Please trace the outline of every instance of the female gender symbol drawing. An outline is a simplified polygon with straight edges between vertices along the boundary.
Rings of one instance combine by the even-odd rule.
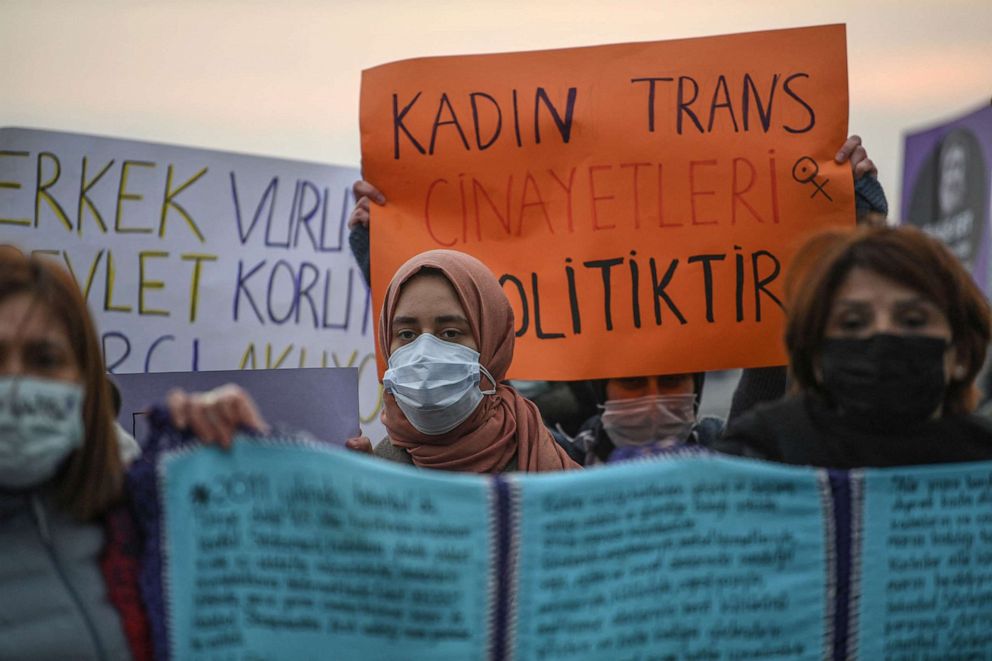
[[[829,182],[829,178],[824,178],[821,182],[817,182],[816,178],[819,173],[818,165],[815,160],[808,156],[804,156],[797,160],[793,167],[792,173],[795,180],[802,184],[811,183],[815,189],[812,194],[811,198],[816,196],[818,193],[822,193],[829,201],[833,201],[829,194],[824,189],[825,185]]]

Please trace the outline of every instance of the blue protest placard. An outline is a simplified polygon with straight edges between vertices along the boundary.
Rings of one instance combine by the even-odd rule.
[[[490,582],[488,491],[481,478],[431,473],[411,482],[408,470],[342,451],[326,451],[296,444],[264,444],[241,439],[228,454],[217,449],[184,451],[169,455],[160,466],[168,568],[162,576],[170,614],[169,648],[173,659],[224,658],[233,650],[241,659],[248,650],[254,658],[328,658],[352,659],[423,658],[455,660],[484,657],[487,640],[487,587]]]
[[[859,628],[862,658],[945,658],[952,649],[958,658],[985,658],[992,649],[992,463],[981,463],[864,471],[863,560],[860,585],[861,599]]]
[[[822,659],[826,631],[831,627],[827,609],[828,550],[827,523],[823,513],[824,483],[817,471],[720,458],[699,458],[659,463],[649,462],[610,466],[580,475],[563,474],[520,480],[522,507],[520,521],[516,659],[662,658],[685,659],[750,658]]]
[[[201,447],[162,425],[160,416],[151,448],[130,472],[129,487],[147,537],[143,576],[149,611],[166,614],[152,624],[159,658],[206,659],[468,659],[578,661],[609,659],[693,659],[697,660],[903,658],[920,649],[937,659],[962,650],[974,659],[989,649],[992,618],[992,463],[862,471],[839,471],[778,465],[697,452],[553,475],[468,475],[412,468],[310,442],[276,437],[240,437],[230,452]]]

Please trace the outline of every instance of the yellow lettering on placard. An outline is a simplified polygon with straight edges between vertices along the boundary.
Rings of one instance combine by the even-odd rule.
[[[242,357],[239,367],[239,369],[256,369],[256,365],[255,348],[254,343],[250,343]]]
[[[139,260],[139,315],[169,316],[169,312],[165,310],[157,309],[146,307],[145,300],[145,294],[147,289],[164,289],[166,282],[159,280],[151,280],[146,278],[146,264],[144,260],[154,258],[168,258],[169,253],[165,251],[141,251],[138,256]]]
[[[49,152],[40,152],[37,159],[37,178],[35,194],[35,208],[34,227],[38,228],[42,199],[46,202],[57,217],[70,232],[73,228],[71,222],[59,203],[47,191],[59,180],[61,173],[61,165],[56,155]],[[44,167],[43,163],[46,159],[51,161],[54,165],[54,171],[50,179],[42,183]]]
[[[91,263],[89,271],[86,280],[85,286],[80,287],[83,293],[84,300],[88,300],[89,293],[95,276],[96,271],[105,250],[101,249],[96,255]],[[62,256],[68,270],[78,286],[81,284],[72,264],[67,251],[62,251]]]
[[[284,351],[279,355],[274,364],[272,360],[272,343],[266,343],[266,369],[276,369],[280,367],[294,347],[292,343],[288,345]]]
[[[166,230],[166,223],[169,207],[173,208],[182,216],[201,243],[205,243],[205,238],[188,212],[173,199],[180,193],[193,184],[207,172],[208,168],[204,167],[176,189],[172,191],[172,186],[174,167],[170,164],[167,171],[167,180],[161,210],[158,234],[160,238],[164,238]]]
[[[122,224],[123,206],[124,201],[139,201],[144,199],[143,195],[129,192],[127,189],[128,179],[131,167],[155,168],[156,164],[151,162],[141,161],[123,161],[119,183],[114,227],[116,232],[121,233],[140,233],[145,234],[153,232],[153,228],[149,227],[125,227]]]
[[[89,211],[98,224],[100,231],[105,234],[109,231],[102,216],[89,197],[88,193],[110,169],[115,161],[111,160],[99,171],[93,179],[88,182],[86,181],[87,173],[88,159],[84,156],[82,161],[77,210],[77,233],[82,236],[84,205]]]
[[[131,312],[132,308],[128,305],[114,305],[113,300],[113,291],[115,280],[115,271],[113,259],[113,254],[111,250],[107,250],[107,255],[104,300],[104,311]]]
[[[0,217],[0,224],[8,224],[26,226],[31,226],[31,218],[6,218]],[[29,152],[25,151],[0,150],[0,158],[24,158],[30,156]],[[20,182],[7,180],[0,180],[0,189],[19,190],[23,187]]]
[[[207,261],[217,261],[218,256],[210,254],[187,253],[180,255],[183,261],[193,261],[193,270],[191,278],[189,318],[190,323],[195,322],[198,305],[198,296],[202,262]]]

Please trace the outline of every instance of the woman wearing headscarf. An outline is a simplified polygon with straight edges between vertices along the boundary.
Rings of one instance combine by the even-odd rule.
[[[983,364],[990,338],[990,305],[963,266],[942,244],[912,227],[833,231],[814,238],[796,255],[786,286],[787,311],[786,336],[794,392],[782,400],[758,407],[730,425],[717,450],[793,464],[840,468],[896,466],[992,459],[992,423],[972,413],[977,402],[976,377]]]
[[[375,447],[376,455],[426,468],[482,473],[508,471],[552,471],[578,467],[550,435],[536,406],[503,382],[512,358],[515,338],[512,308],[496,278],[480,260],[456,251],[434,250],[415,256],[398,269],[387,290],[379,324],[379,347],[389,364],[383,379],[385,389],[382,419],[389,436]]]

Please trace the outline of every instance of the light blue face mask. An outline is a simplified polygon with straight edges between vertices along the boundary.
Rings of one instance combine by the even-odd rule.
[[[0,487],[15,489],[34,487],[51,479],[69,454],[82,445],[83,436],[82,406],[84,395],[83,387],[77,384],[26,377],[0,377]]]
[[[422,333],[415,340],[391,353],[383,380],[384,388],[393,395],[398,406],[412,425],[423,434],[440,435],[452,430],[469,417],[486,395],[496,394],[494,379],[479,362],[480,354],[468,347],[439,339],[428,333]],[[493,389],[482,391],[479,387],[483,373],[493,385]]]
[[[695,411],[695,393],[674,395],[651,395],[635,398],[610,400],[605,403],[601,419],[604,430],[616,447],[642,446],[656,443],[664,445],[675,445],[685,442],[691,432],[696,420]]]

